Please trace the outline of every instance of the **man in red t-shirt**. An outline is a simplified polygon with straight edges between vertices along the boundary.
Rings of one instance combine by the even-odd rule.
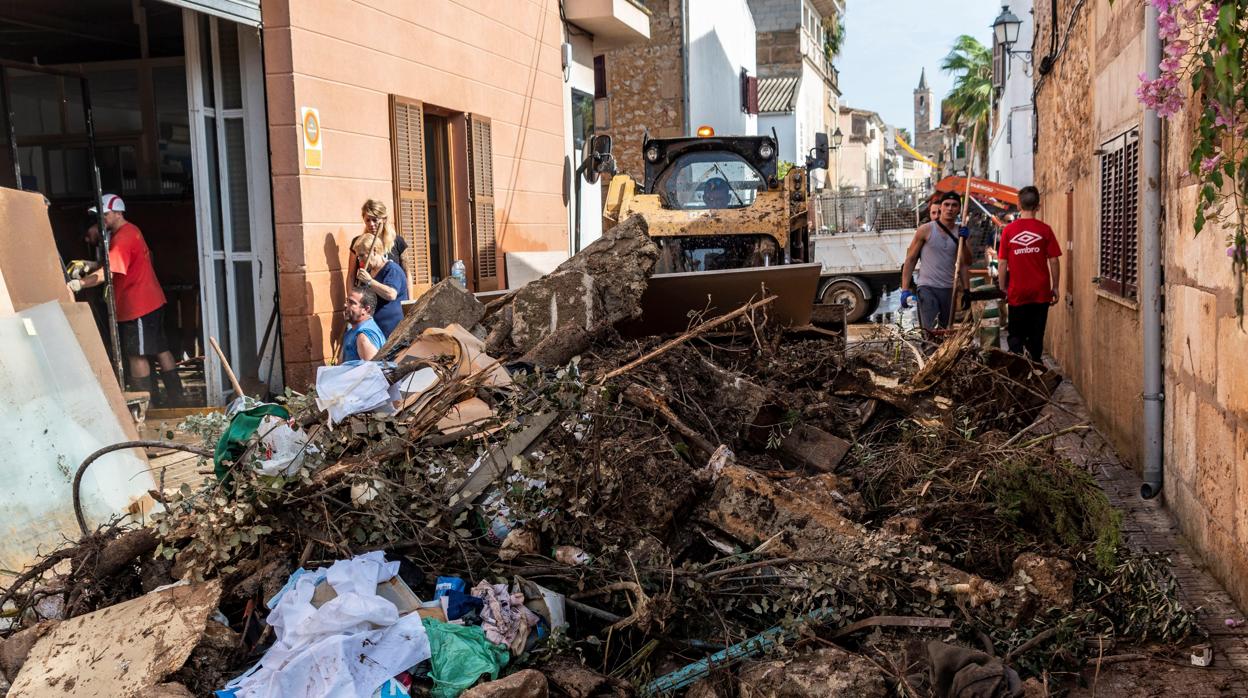
[[[1008,343],[1011,352],[1021,354],[1025,350],[1033,361],[1040,362],[1049,307],[1057,303],[1060,274],[1059,258],[1062,251],[1051,228],[1035,216],[1041,202],[1039,193],[1035,186],[1026,186],[1019,191],[1020,217],[1006,226],[1002,232],[998,250],[999,260],[998,284],[1007,297],[1008,309]]]
[[[164,334],[163,313],[166,299],[152,264],[150,251],[138,227],[124,218],[125,205],[121,197],[106,193],[101,203],[105,224],[111,232],[109,260],[122,353],[127,357],[130,379],[137,389],[149,392],[154,402],[165,404],[178,404],[182,400],[183,388]],[[67,282],[72,292],[104,283],[103,269],[98,269],[82,277]],[[159,399],[148,356],[157,360],[166,392],[164,400]],[[92,208],[90,212],[94,215],[98,209]]]

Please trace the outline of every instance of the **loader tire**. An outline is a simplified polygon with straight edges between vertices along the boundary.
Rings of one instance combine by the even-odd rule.
[[[846,324],[860,321],[870,313],[872,304],[868,301],[860,287],[852,281],[840,280],[831,283],[825,288],[819,299],[821,303],[838,303],[845,306],[845,320]]]

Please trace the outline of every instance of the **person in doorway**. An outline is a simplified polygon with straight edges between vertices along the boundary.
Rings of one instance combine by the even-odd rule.
[[[1020,217],[1005,227],[1001,234],[998,252],[998,285],[1006,295],[1008,310],[1007,340],[1011,352],[1018,354],[1026,353],[1033,361],[1041,362],[1049,307],[1057,303],[1060,277],[1060,246],[1050,226],[1038,219],[1037,214],[1040,204],[1040,194],[1035,186],[1026,186],[1019,191]]]
[[[139,228],[125,218],[125,205],[121,197],[107,193],[101,201],[104,223],[112,234],[108,253],[122,353],[126,356],[131,384],[137,389],[148,392],[155,404],[176,405],[183,401],[183,387],[164,334],[163,314],[166,298],[153,267],[150,251]],[[73,293],[105,283],[104,269],[97,268],[66,284]],[[160,399],[150,360],[154,356],[166,394]],[[99,232],[88,230],[88,240],[99,240]],[[93,207],[89,211],[94,214],[98,210]]]
[[[356,243],[362,235],[369,234],[374,235],[380,240],[380,244],[389,250],[387,256],[403,269],[403,263],[401,257],[402,253],[407,249],[406,241],[397,235],[397,231],[389,218],[387,205],[379,200],[367,199],[361,209],[361,216],[364,224],[362,233],[354,238],[351,242],[351,249],[354,250]],[[354,279],[359,267],[354,253],[351,258],[350,278]]]
[[[385,342],[386,336],[377,324],[373,315],[378,303],[378,295],[366,287],[355,287],[348,292],[343,308],[343,315],[348,324],[342,343],[342,362],[362,360],[372,360]]]
[[[961,211],[961,199],[955,192],[947,192],[939,197],[940,214],[936,219],[923,224],[917,230],[908,249],[901,276],[901,304],[908,308],[911,301],[917,299],[920,325],[927,331],[951,327],[953,308],[954,270],[960,246],[961,259],[958,283],[962,289],[969,289],[970,248],[965,238],[969,237],[969,229],[958,224],[958,217]],[[912,276],[917,263],[918,269],[918,292],[914,292]]]
[[[370,233],[366,233],[356,238],[352,250],[359,265],[355,279],[356,284],[369,289],[379,298],[373,316],[383,333],[388,337],[403,318],[401,303],[409,298],[407,276],[400,266],[388,256],[389,251],[382,238]]]

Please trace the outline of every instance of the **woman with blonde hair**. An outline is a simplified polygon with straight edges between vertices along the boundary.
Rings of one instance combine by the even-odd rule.
[[[361,215],[364,225],[361,235],[370,234],[377,236],[378,244],[386,249],[388,257],[403,269],[403,264],[401,256],[407,247],[406,241],[398,237],[396,230],[388,215],[388,207],[383,201],[368,199],[362,204]],[[354,278],[357,270],[354,255],[351,261],[351,277]],[[353,251],[356,243],[361,236],[357,235],[350,243]]]
[[[408,299],[407,275],[394,260],[389,257],[391,249],[381,236],[365,232],[352,242],[352,253],[359,267],[355,274],[356,287],[366,288],[376,294],[378,301],[372,317],[387,337],[391,334],[402,318],[401,302]]]

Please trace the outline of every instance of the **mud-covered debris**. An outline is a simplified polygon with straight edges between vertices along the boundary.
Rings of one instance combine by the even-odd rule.
[[[404,317],[390,334],[378,355],[389,358],[408,346],[427,329],[446,327],[455,323],[471,330],[485,315],[485,306],[453,278],[445,278],[420,295],[404,313]]]
[[[1064,610],[1070,608],[1074,601],[1074,588],[1076,580],[1076,574],[1072,564],[1066,560],[1039,555],[1035,553],[1024,553],[1015,560],[1013,566],[1014,574],[1008,584],[1016,591],[1034,595],[1047,607],[1056,607]]]
[[[747,663],[741,667],[739,677],[739,698],[875,698],[889,695],[884,673],[868,659],[835,647],[824,647],[789,658]]]
[[[781,444],[780,449],[785,456],[793,460],[794,464],[802,466],[812,471],[828,473],[834,471],[850,450],[851,442],[828,433],[812,425],[800,424],[795,426]]]
[[[525,669],[495,681],[485,682],[471,688],[461,694],[461,698],[545,698],[548,694],[548,682],[546,676],[537,670]]]

